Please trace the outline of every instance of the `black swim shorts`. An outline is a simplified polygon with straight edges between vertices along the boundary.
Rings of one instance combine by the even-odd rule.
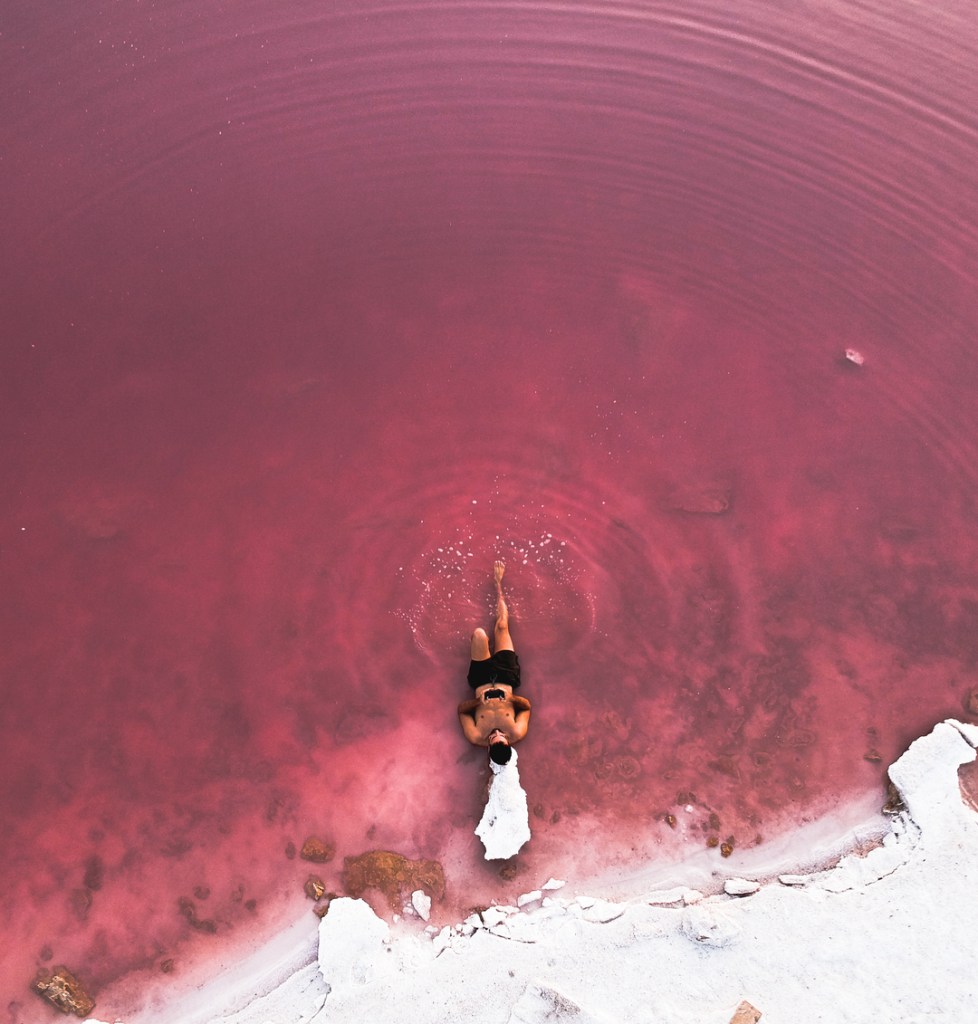
[[[489,659],[471,661],[467,677],[469,685],[474,689],[487,684],[505,684],[511,686],[514,691],[520,687],[520,667],[518,658],[515,652],[508,650],[496,651]]]

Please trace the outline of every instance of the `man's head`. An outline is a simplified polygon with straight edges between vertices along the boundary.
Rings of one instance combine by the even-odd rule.
[[[489,744],[489,756],[492,761],[501,766],[508,764],[512,755],[512,749],[508,741],[504,739],[497,739]]]

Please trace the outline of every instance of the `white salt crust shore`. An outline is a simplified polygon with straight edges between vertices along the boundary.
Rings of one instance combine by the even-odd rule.
[[[976,759],[978,727],[948,720],[914,743],[889,772],[906,805],[871,851],[847,855],[833,868],[815,873],[713,880],[723,891],[705,896],[689,882],[621,902],[586,897],[562,898],[559,885],[526,894],[519,907],[492,907],[481,916],[431,934],[417,920],[400,925],[395,935],[361,900],[337,899],[319,926],[303,919],[239,965],[162,1007],[145,1008],[127,1024],[319,1024],[369,1021],[411,1024],[513,1024],[629,1022],[643,1024],[728,1024],[742,999],[761,1010],[765,1024],[884,1024],[962,1024],[977,1019],[978,975],[974,970],[978,917],[978,814],[962,800],[957,768]],[[859,833],[848,834],[848,847],[858,845]]]

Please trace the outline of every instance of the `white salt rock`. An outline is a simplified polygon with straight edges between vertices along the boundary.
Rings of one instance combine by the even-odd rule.
[[[812,876],[796,874],[783,874],[778,876],[781,884],[788,886],[803,886],[808,884]]]
[[[598,899],[590,906],[584,909],[583,919],[592,923],[610,923],[623,915],[625,911],[625,906]]]
[[[329,912],[320,922],[318,956],[320,971],[333,992],[358,988],[371,982],[389,972],[391,968],[390,959],[385,956],[390,938],[390,930],[387,924],[375,915],[367,903],[362,900],[343,897],[331,901]]]
[[[850,362],[861,367],[865,362],[865,357],[861,352],[853,348],[845,348],[845,358]]]
[[[517,752],[514,748],[507,765],[499,765],[490,760],[491,777],[485,810],[475,832],[485,846],[485,860],[508,859],[516,855],[522,847],[531,837],[529,826],[529,815],[526,795],[520,784]]]
[[[687,889],[683,895],[683,902],[687,905],[691,905],[697,903],[703,899],[704,895],[701,891],[693,889]]]
[[[433,939],[433,946],[436,956],[449,946],[453,937],[453,930],[449,925],[441,929]]]
[[[683,902],[688,891],[685,887],[679,887],[671,889],[655,892],[645,898],[645,902],[650,905],[656,906],[673,904]]]
[[[726,880],[724,886],[724,890],[728,895],[735,896],[744,896],[751,895],[759,891],[761,887],[759,883],[741,878],[732,878]]]
[[[933,827],[938,830],[956,818],[961,819],[963,808],[958,781],[959,765],[975,761],[975,750],[968,731],[962,731],[962,723],[946,721],[937,724],[931,733],[914,741],[909,748],[889,769],[889,777],[898,790],[914,822],[923,829]]]
[[[485,927],[490,929],[505,921],[516,909],[503,906],[491,906],[482,912],[482,920]]]
[[[476,930],[483,927],[483,919],[477,914],[472,914],[462,922],[461,929],[470,935]]]
[[[545,891],[552,891],[560,889],[566,885],[566,881],[556,879],[552,877],[540,887]]]
[[[612,1018],[598,1012],[579,1005],[557,990],[538,982],[531,982],[512,1009],[508,1024],[561,1024],[561,1022],[573,1022],[573,1024],[612,1024]]]
[[[542,896],[541,890],[532,890],[534,891],[520,895],[517,899],[517,906],[522,908],[531,903],[537,902],[541,900]]]
[[[698,904],[687,908],[683,913],[682,931],[692,941],[698,944],[716,947],[728,946],[737,940],[742,932],[739,924],[714,905]]]
[[[430,919],[431,899],[423,890],[417,890],[412,893],[411,899],[411,903],[413,910],[422,920],[427,921]]]
[[[548,905],[528,911],[527,919],[533,922],[538,922],[564,916],[565,910],[563,906],[552,903]]]
[[[598,902],[596,898],[584,895],[578,895],[573,901],[585,910],[593,906]]]
[[[506,930],[505,937],[521,943],[532,944],[537,942],[539,937],[539,926],[537,916],[521,914],[510,918],[499,928]],[[494,930],[493,934],[502,934]]]
[[[495,922],[493,925],[486,928],[486,932],[492,935],[503,938],[508,939],[512,938],[508,922],[504,921]]]
[[[965,723],[952,719],[947,722],[956,728],[970,745],[978,751],[978,725],[970,723]]]

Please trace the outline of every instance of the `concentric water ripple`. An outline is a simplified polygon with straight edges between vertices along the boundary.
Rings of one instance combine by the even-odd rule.
[[[553,873],[575,880],[658,857],[717,857],[721,839],[748,847],[851,794],[880,788],[882,767],[936,717],[965,713],[978,659],[978,352],[978,81],[978,23],[971,3],[779,5],[770,0],[663,2],[290,2],[118,4],[109,9],[16,1],[4,11],[2,308],[5,337],[0,384],[2,715],[0,868],[15,881],[0,904],[6,936],[0,984],[16,994],[50,949],[101,986],[136,968],[159,981],[163,957],[257,933],[301,902],[301,866],[283,852],[310,831],[329,830],[345,855],[378,843],[446,861],[451,914]],[[506,879],[481,864],[472,830],[481,794],[480,755],[456,731],[471,628],[492,622],[491,560],[502,556],[534,725],[521,755],[535,837]],[[176,908],[196,886],[214,924],[217,935],[197,931]],[[14,997],[13,1024],[34,1018]]]

